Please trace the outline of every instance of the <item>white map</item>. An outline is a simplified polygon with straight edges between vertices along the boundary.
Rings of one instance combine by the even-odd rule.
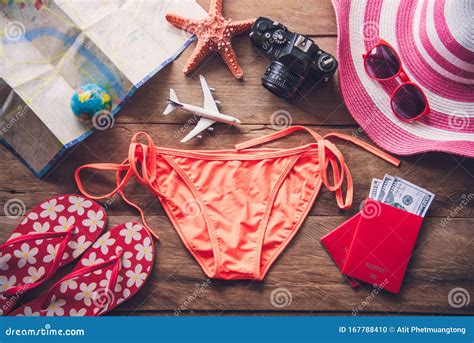
[[[193,0],[119,0],[97,1],[88,0],[22,1],[5,0],[0,3],[0,28],[2,32],[0,51],[0,77],[8,86],[0,88],[0,101],[2,121],[2,141],[19,156],[36,175],[42,176],[65,149],[81,141],[90,134],[92,125],[79,121],[72,113],[69,105],[75,88],[88,83],[96,83],[106,88],[112,96],[113,104],[112,114],[116,113],[125,99],[129,96],[149,78],[171,61],[190,42],[190,35],[173,27],[165,20],[165,13],[172,12],[195,18],[202,18],[207,13]]]

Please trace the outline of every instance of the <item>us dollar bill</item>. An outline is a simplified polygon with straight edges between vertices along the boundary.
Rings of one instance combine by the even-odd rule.
[[[382,181],[381,179],[373,178],[371,182],[371,185],[369,194],[369,198],[373,199],[377,199],[378,192],[380,187],[382,183]]]
[[[378,191],[376,199],[383,202],[383,200],[385,197],[388,189],[389,189],[395,178],[394,176],[387,174],[385,174],[381,184]]]
[[[435,195],[425,189],[411,183],[399,177],[395,177],[387,190],[382,202],[420,216],[424,217],[433,200]]]

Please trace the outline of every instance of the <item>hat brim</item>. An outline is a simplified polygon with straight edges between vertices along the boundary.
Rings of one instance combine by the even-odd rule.
[[[337,53],[339,61],[339,75],[341,90],[346,106],[363,131],[379,146],[395,154],[410,155],[430,151],[443,151],[470,157],[474,157],[474,107],[471,102],[474,97],[474,65],[468,62],[470,50],[460,45],[464,49],[457,56],[446,48],[435,50],[438,41],[432,38],[429,18],[434,15],[435,8],[425,2],[411,1],[404,1],[402,6],[398,1],[353,1],[333,0],[338,26],[338,40]],[[392,111],[390,104],[391,94],[399,81],[381,82],[371,79],[365,71],[362,55],[377,43],[380,38],[389,41],[399,53],[407,75],[425,91],[431,108],[431,113],[420,121],[409,123],[399,120]],[[437,33],[443,31],[438,27],[447,24],[437,22]],[[426,21],[419,20],[424,14]],[[439,39],[447,39],[440,34]],[[426,35],[427,41],[422,42]]]

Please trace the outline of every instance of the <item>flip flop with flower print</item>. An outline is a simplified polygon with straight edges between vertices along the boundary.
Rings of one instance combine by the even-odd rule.
[[[51,287],[47,292],[9,314],[13,316],[96,316],[103,315],[135,295],[151,274],[154,258],[153,240],[148,230],[141,224],[130,222],[119,225],[102,235],[84,254],[73,270]]]
[[[6,242],[0,246],[0,316],[8,313],[19,299],[28,291],[38,286],[49,278],[61,267],[71,262],[80,256],[98,237],[102,232],[105,226],[106,218],[105,210],[97,203],[84,197],[76,195],[62,195],[47,200],[33,208],[24,218]]]

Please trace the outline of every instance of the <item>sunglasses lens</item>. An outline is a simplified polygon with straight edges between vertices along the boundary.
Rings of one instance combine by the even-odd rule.
[[[374,47],[371,51],[367,53],[365,60],[366,68],[367,72],[374,78],[382,80],[390,78],[394,76],[399,72],[400,68],[400,62],[395,52],[389,47],[385,45],[381,45]]]
[[[427,104],[424,96],[420,88],[415,86],[411,84],[405,84],[398,89],[392,96],[392,107],[395,114],[402,119],[409,120],[413,119],[422,114],[426,108]]]

